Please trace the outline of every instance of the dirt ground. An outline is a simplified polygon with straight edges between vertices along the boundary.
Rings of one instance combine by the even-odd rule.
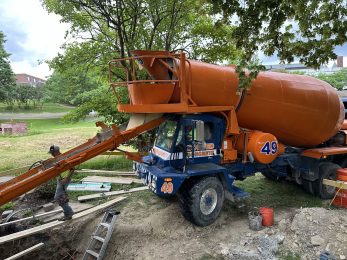
[[[321,252],[327,250],[338,259],[344,259],[347,255],[347,209],[328,210],[323,208],[305,208],[301,209],[289,208],[275,210],[275,226],[258,231],[251,231],[248,226],[247,212],[236,208],[233,204],[226,202],[220,217],[214,224],[203,228],[195,226],[184,219],[180,213],[178,203],[175,198],[167,200],[159,198],[148,191],[143,191],[135,194],[129,195],[127,200],[114,207],[121,212],[107,250],[106,259],[242,259],[318,259]],[[5,256],[13,254],[39,242],[45,242],[45,247],[38,252],[30,254],[26,259],[81,259],[91,235],[102,217],[101,213],[67,223],[50,231],[0,246],[0,255]]]

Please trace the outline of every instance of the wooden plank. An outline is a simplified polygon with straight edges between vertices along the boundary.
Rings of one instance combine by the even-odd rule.
[[[106,182],[118,184],[125,184],[138,183],[142,183],[142,181],[138,179],[126,178],[113,177],[95,176],[87,176],[80,181],[85,182]]]
[[[67,188],[68,191],[91,191],[102,192],[106,192],[111,190],[111,183],[100,183],[89,182],[85,183],[70,183]]]
[[[124,171],[117,171],[101,170],[83,169],[79,170],[77,170],[74,172],[79,173],[89,174],[100,175],[107,175],[114,176],[112,175],[119,176],[126,176],[137,177],[137,176],[134,172],[130,171],[122,172]]]
[[[327,179],[323,179],[323,184],[339,188],[347,190],[347,182],[339,181],[335,181]]]
[[[39,243],[29,248],[14,255],[10,257],[5,259],[6,260],[14,260],[22,257],[23,256],[28,254],[44,246],[44,243],[40,242],[42,243]]]
[[[0,244],[6,243],[6,242],[15,240],[32,235],[57,226],[61,225],[65,223],[71,223],[71,221],[59,221],[57,220],[52,222],[38,226],[32,228],[8,235],[0,237]],[[73,215],[73,220],[76,219],[83,217],[91,213],[95,212],[99,210],[105,209],[127,198],[125,197],[119,197],[112,200],[81,212]]]
[[[148,188],[148,186],[145,186],[141,187],[134,188],[127,190],[123,190],[107,192],[95,194],[80,196],[78,197],[78,201],[84,201],[97,198],[106,197],[110,196],[119,195],[136,192],[138,191],[147,190]]]
[[[21,222],[35,218],[39,218],[40,217],[49,215],[57,213],[57,214],[63,211],[62,209],[58,209],[56,210],[55,210],[48,212],[40,214],[33,216],[28,217],[12,221],[3,223],[0,224],[0,227],[6,226],[17,223]]]

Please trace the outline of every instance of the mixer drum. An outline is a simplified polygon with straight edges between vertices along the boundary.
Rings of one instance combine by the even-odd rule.
[[[325,82],[308,76],[271,72],[261,72],[258,76],[245,96],[243,101],[237,114],[239,125],[248,129],[259,130],[271,133],[277,137],[279,141],[287,145],[298,147],[313,147],[327,140],[337,133],[340,129],[344,119],[344,107],[337,94],[335,89]]]
[[[246,94],[237,115],[239,125],[244,128],[261,131],[273,134],[282,143],[290,146],[306,148],[316,146],[327,140],[336,134],[340,129],[343,123],[344,117],[344,107],[337,94],[336,90],[327,83],[312,77],[308,76],[275,72],[261,72],[253,83],[250,89]],[[233,67],[217,66],[195,61],[190,61],[191,65],[190,71],[191,83],[191,91],[192,99],[200,106],[226,105],[237,106],[239,98],[237,94],[237,75]]]

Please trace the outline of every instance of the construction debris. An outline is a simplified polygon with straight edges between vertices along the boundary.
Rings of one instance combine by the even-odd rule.
[[[0,237],[0,244],[6,243],[7,242],[12,241],[25,237],[38,233],[43,231],[69,222],[59,221],[56,221],[58,220],[39,226],[8,235]],[[125,197],[119,197],[117,198],[97,206],[73,215],[72,220],[77,219],[99,210],[105,209],[127,198]]]
[[[1,217],[3,219],[7,218],[7,216],[8,216],[14,212],[13,210],[4,210],[6,211],[2,212]]]
[[[117,184],[127,184],[138,183],[142,183],[142,181],[138,179],[126,178],[113,177],[95,176],[88,176],[82,179],[82,183],[89,182],[105,182]]]
[[[97,198],[112,196],[119,195],[136,192],[146,190],[148,189],[148,186],[142,186],[144,187],[131,188],[133,189],[125,190],[121,190],[108,192],[95,194],[80,196],[78,197],[78,201],[80,201],[80,202],[89,200]]]
[[[55,205],[52,203],[47,203],[43,205],[43,210],[46,212],[52,211],[54,209]]]
[[[8,222],[2,223],[1,222],[0,227],[2,227],[10,225],[21,222],[29,220],[36,218],[38,218],[49,215],[56,214],[57,214],[63,211],[62,209],[58,209],[56,210],[55,210],[48,212],[32,216],[20,219],[15,220]]]
[[[42,243],[39,243],[25,250],[14,255],[10,257],[5,259],[6,260],[13,260],[18,259],[40,248],[44,246],[44,243],[40,242]]]
[[[111,183],[95,182],[85,182],[83,183],[70,183],[67,188],[68,191],[106,191],[110,191],[111,189]]]

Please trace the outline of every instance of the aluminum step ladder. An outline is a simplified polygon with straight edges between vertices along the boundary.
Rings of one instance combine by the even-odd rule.
[[[96,260],[94,259],[100,260],[104,257],[108,243],[112,235],[119,212],[111,211],[106,211],[101,221],[97,227],[90,240],[87,248],[82,259],[85,260],[91,259],[92,260]]]

